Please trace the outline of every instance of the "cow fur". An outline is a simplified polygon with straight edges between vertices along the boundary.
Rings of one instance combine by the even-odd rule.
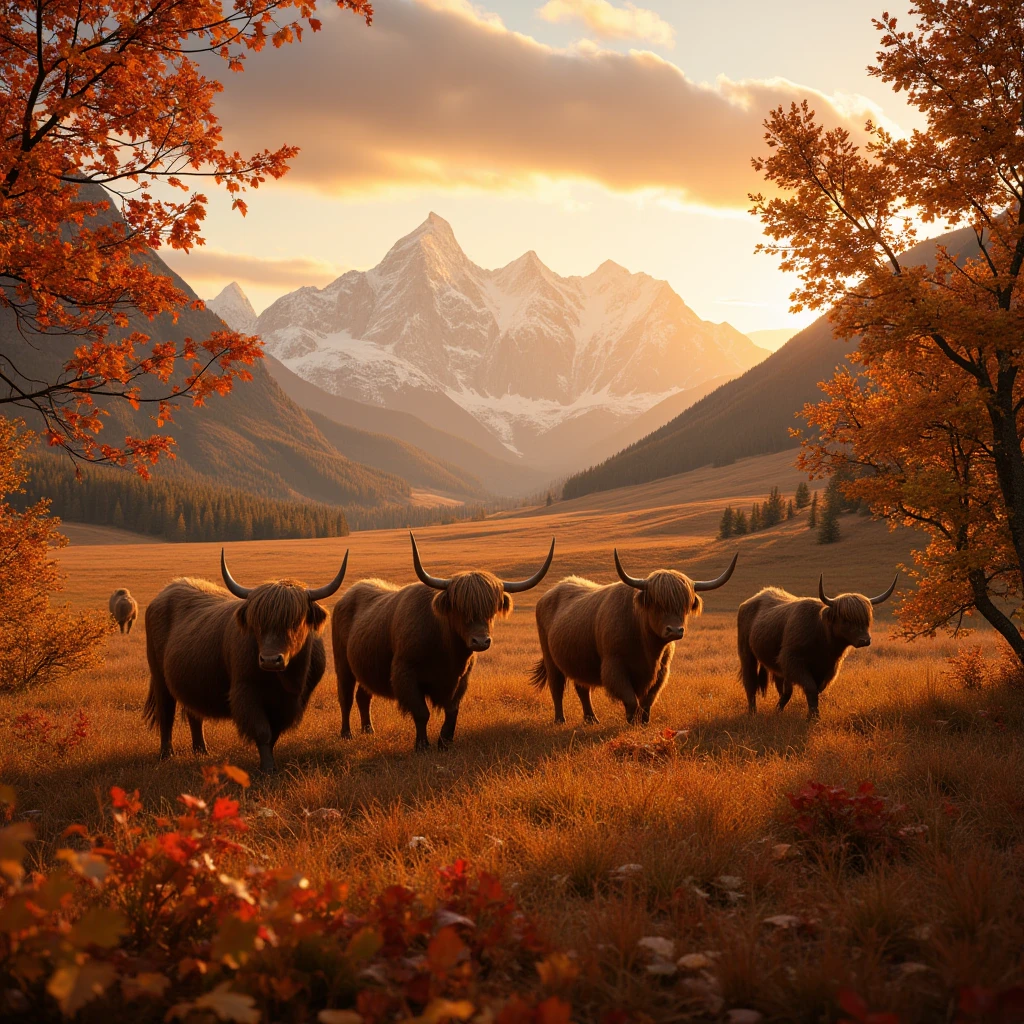
[[[564,723],[563,698],[567,679],[572,681],[583,708],[584,723],[597,723],[590,691],[600,686],[624,706],[628,723],[648,724],[653,706],[668,679],[676,640],[682,637],[688,616],[701,614],[703,603],[688,577],[674,570],[657,570],[648,577],[645,591],[617,583],[603,586],[576,576],[562,580],[537,601],[536,618],[542,655],[532,674],[532,682],[539,690],[547,686],[552,696],[556,723]]]
[[[333,652],[342,720],[342,738],[351,738],[350,714],[354,697],[358,705],[363,733],[373,733],[370,706],[374,696],[397,701],[401,710],[411,716],[416,728],[415,750],[428,749],[427,724],[430,706],[444,710],[444,720],[437,743],[442,750],[453,741],[461,701],[467,689],[477,653],[490,647],[490,629],[495,616],[507,616],[513,609],[511,597],[503,591],[501,580],[487,572],[468,572],[454,575],[447,590],[435,590],[420,583],[400,587],[378,579],[363,580],[352,587],[332,609]]]
[[[326,670],[326,653],[321,635],[328,613],[307,594],[304,585],[290,579],[254,587],[246,600],[239,600],[221,587],[203,580],[183,578],[174,580],[160,592],[146,610],[147,655],[151,677],[144,712],[146,722],[160,731],[162,759],[172,755],[172,732],[176,707],[179,702],[191,731],[194,753],[208,753],[202,725],[205,719],[232,719],[241,737],[256,744],[264,772],[276,771],[273,749],[280,734],[299,725],[311,695]],[[283,657],[283,671],[265,671],[260,668],[260,656]]]
[[[738,610],[737,625],[740,677],[747,696],[749,713],[756,713],[756,694],[766,695],[770,675],[779,695],[778,711],[783,710],[791,698],[794,686],[800,687],[806,695],[809,719],[818,717],[818,697],[837,676],[850,648],[870,646],[873,612],[870,600],[859,594],[843,594],[834,599],[831,608],[816,598],[800,598],[778,588],[765,588],[742,604]]]
[[[118,626],[122,634],[130,633],[133,625],[138,615],[138,604],[126,588],[118,588],[113,593],[108,602],[108,607],[111,615]]]

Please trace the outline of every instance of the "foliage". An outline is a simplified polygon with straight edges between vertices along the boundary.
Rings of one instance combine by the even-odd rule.
[[[810,510],[808,520],[808,525],[809,529],[816,529],[818,525],[818,508],[819,504],[817,491],[815,491],[810,503]]]
[[[19,992],[25,1005],[48,1015],[57,1007],[68,1018],[87,1005],[110,1021],[135,1021],[141,1015],[169,1020],[218,1019],[254,1024],[260,1020],[376,1023],[413,1015],[427,1021],[464,1020],[480,1011],[499,1024],[569,1024],[569,1006],[556,996],[542,997],[538,980],[546,975],[545,947],[534,925],[493,875],[474,871],[461,859],[440,871],[438,898],[429,901],[404,886],[392,886],[372,899],[333,881],[317,889],[290,867],[245,866],[247,826],[240,801],[226,793],[232,782],[248,787],[246,773],[227,765],[204,767],[205,796],[181,795],[175,817],[144,815],[138,793],[111,788],[108,824],[100,834],[76,825],[66,831],[76,845],[57,854],[66,869],[27,876],[23,864],[32,826],[16,821],[0,833],[0,868],[6,880],[0,890],[0,979],[6,992]]]
[[[718,534],[718,539],[726,539],[732,536],[735,531],[735,513],[731,506],[727,506],[723,512],[720,520]]]
[[[61,590],[64,581],[50,550],[64,545],[66,540],[58,531],[59,521],[49,514],[49,500],[40,499],[18,511],[11,500],[20,493],[25,478],[24,453],[33,438],[16,424],[0,417],[0,609],[0,692],[42,684],[64,673],[73,672],[95,663],[99,647],[109,627],[104,614],[72,613],[68,607],[52,607],[49,596]]]
[[[965,644],[958,649],[956,653],[947,658],[946,675],[960,687],[970,690],[981,689],[991,676],[992,672],[980,644]]]
[[[791,822],[808,846],[820,857],[848,857],[861,866],[874,854],[892,855],[904,847],[909,839],[921,833],[920,827],[900,825],[905,806],[895,804],[876,794],[874,784],[867,781],[861,783],[853,795],[841,786],[830,786],[811,780],[798,793],[788,793],[787,798],[795,814]]]
[[[764,526],[761,505],[755,502],[752,507],[749,518],[749,531],[754,532],[758,531]]]
[[[685,742],[689,730],[667,728],[660,731],[653,739],[639,738],[635,735],[621,736],[609,741],[606,745],[609,752],[619,760],[644,763],[656,763],[668,760],[677,755],[680,743]]]
[[[1024,662],[1024,641],[1005,606],[1020,604],[1024,559],[1024,384],[1021,377],[1021,293],[1024,286],[1024,138],[1019,127],[1024,96],[1024,12],[1015,0],[918,0],[912,10],[917,29],[907,32],[889,15],[876,22],[881,44],[872,73],[906,96],[927,124],[905,139],[869,122],[864,149],[844,129],[824,130],[806,102],[772,111],[765,123],[769,156],[753,161],[777,193],[750,197],[771,241],[760,247],[802,278],[793,296],[794,308],[834,306],[830,316],[840,336],[857,338],[856,373],[843,369],[825,386],[826,401],[806,409],[808,423],[820,438],[804,445],[801,466],[820,476],[854,465],[865,471],[843,488],[893,524],[919,525],[931,538],[927,548],[914,554],[919,590],[898,609],[907,637],[958,625],[962,616],[978,612],[996,628]],[[909,255],[919,223],[963,224],[971,245],[957,252],[938,245]]]
[[[839,516],[842,498],[838,486],[837,480],[833,478],[826,487],[824,505],[818,518],[818,528],[817,541],[821,544],[829,544],[836,543],[840,538]]]
[[[97,441],[109,405],[152,403],[158,425],[170,420],[176,400],[187,395],[195,405],[227,391],[261,353],[258,339],[225,329],[177,345],[152,336],[146,327],[157,315],[182,311],[191,301],[169,278],[155,273],[145,255],[162,244],[186,251],[198,244],[208,198],[185,183],[201,176],[223,187],[244,216],[243,191],[284,175],[297,149],[287,146],[246,157],[222,148],[222,131],[212,105],[221,86],[198,61],[222,59],[226,70],[241,71],[248,53],[302,39],[303,23],[316,32],[315,0],[238,0],[227,7],[214,0],[164,0],[37,3],[15,0],[0,11],[0,64],[4,97],[0,138],[0,273],[9,283],[0,294],[0,307],[13,317],[17,333],[62,355],[63,369],[40,383],[5,356],[3,403],[41,416],[48,441],[79,458],[133,464],[141,472],[171,448],[168,436],[125,437],[120,448]],[[366,0],[336,0],[337,4],[371,19],[372,10]]]
[[[108,467],[82,467],[77,475],[66,460],[48,456],[33,458],[29,464],[31,474],[25,486],[25,501],[32,502],[46,496],[64,520],[116,527],[173,541],[187,542],[346,536],[350,530],[343,510],[323,503],[271,500],[248,491],[220,486],[189,474],[140,480],[136,474]]]
[[[89,736],[89,720],[84,710],[78,709],[67,723],[61,723],[40,710],[29,710],[16,717],[12,725],[12,734],[22,745],[31,748],[34,755],[48,763],[64,761],[71,752],[81,746]]]
[[[733,527],[734,533],[738,536],[746,535],[749,531],[749,527],[746,515],[742,510],[737,510],[735,514]]]
[[[778,486],[774,486],[771,491],[763,506],[762,513],[763,523],[765,527],[769,527],[777,525],[782,521],[785,513],[785,507]]]
[[[806,481],[801,481],[798,485],[795,494],[795,502],[797,509],[802,509],[808,506],[811,500],[809,487]]]

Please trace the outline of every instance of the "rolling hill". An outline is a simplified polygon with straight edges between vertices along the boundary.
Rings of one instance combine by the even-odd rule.
[[[846,361],[852,346],[835,336],[826,315],[821,317],[757,366],[720,387],[641,440],[599,464],[568,477],[562,495],[569,499],[597,491],[651,481],[712,464],[727,464],[737,459],[795,448],[800,443],[788,433],[799,424],[796,417],[805,404],[822,398],[817,383],[830,377]],[[907,266],[933,263],[938,247],[942,245],[962,261],[978,253],[977,243],[971,228],[963,228],[917,244],[900,259]]]

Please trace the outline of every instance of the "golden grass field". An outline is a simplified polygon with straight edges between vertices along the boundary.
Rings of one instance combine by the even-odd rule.
[[[881,608],[872,649],[852,653],[837,683],[823,695],[821,722],[809,726],[799,691],[784,714],[747,718],[735,651],[735,608],[764,584],[814,594],[820,570],[830,590],[882,591],[914,540],[861,517],[845,516],[839,545],[819,547],[803,516],[767,532],[719,543],[713,539],[723,504],[760,500],[776,482],[791,494],[798,479],[785,454],[479,523],[422,529],[417,534],[426,568],[438,574],[479,565],[511,578],[528,575],[557,536],[556,560],[547,581],[518,600],[512,617],[496,624],[492,651],[479,657],[451,752],[412,753],[413,727],[394,707],[374,700],[376,734],[342,742],[333,671],[329,669],[300,728],[277,744],[279,776],[255,782],[244,798],[254,856],[294,865],[318,881],[331,874],[376,888],[402,881],[430,890],[438,868],[461,857],[501,874],[556,947],[574,951],[580,971],[567,993],[576,1021],[600,1021],[609,1010],[627,1008],[637,1020],[726,1019],[731,1009],[752,1009],[775,1021],[837,1021],[836,992],[845,986],[906,1022],[954,1020],[957,989],[970,984],[999,989],[1024,981],[1024,692],[995,682],[970,690],[947,672],[946,659],[963,640],[890,640],[892,606]],[[108,787],[137,788],[153,810],[201,786],[201,761],[188,754],[159,764],[157,737],[143,728],[140,713],[147,686],[143,608],[171,577],[185,574],[217,579],[219,546],[118,543],[114,533],[69,527],[72,544],[60,554],[74,606],[104,608],[111,589],[126,584],[140,603],[139,625],[130,636],[111,635],[102,669],[1,701],[3,780],[16,786],[20,809],[39,810],[34,858],[46,863],[71,822],[97,823]],[[740,565],[728,586],[706,596],[706,614],[690,625],[647,731],[625,725],[622,708],[595,694],[600,725],[584,729],[576,695],[566,691],[567,726],[555,727],[550,699],[525,681],[539,653],[533,617],[534,600],[554,581],[572,572],[611,582],[613,543],[633,575],[667,565],[704,578],[718,574],[738,549]],[[855,858],[838,843],[801,841],[786,795],[812,779],[853,789],[864,779],[905,809],[901,824],[926,827],[892,854]],[[403,583],[414,579],[405,532],[380,530],[333,541],[232,544],[227,551],[232,572],[242,584],[288,575],[319,584],[332,576],[349,546],[349,582],[375,575]],[[10,721],[34,706],[63,722],[81,707],[89,717],[89,738],[61,762],[11,737]],[[239,743],[229,722],[208,726],[209,760],[256,770],[256,751]],[[623,736],[644,744],[668,727],[688,730],[665,760],[624,759],[612,744]],[[672,973],[654,974],[645,937],[672,939],[673,957],[704,953]],[[992,635],[980,632],[969,639],[997,658]],[[177,749],[187,750],[186,727],[177,725]],[[765,920],[791,914],[781,927]]]

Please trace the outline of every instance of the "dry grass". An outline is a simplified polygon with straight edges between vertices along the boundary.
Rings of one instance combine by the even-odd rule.
[[[905,559],[910,542],[858,517],[843,519],[845,540],[831,549],[817,547],[802,520],[724,546],[710,541],[724,499],[747,498],[740,479],[734,493],[686,504],[686,477],[674,497],[659,483],[660,506],[646,509],[633,491],[624,511],[553,510],[550,515],[425,530],[418,536],[427,570],[442,573],[461,564],[480,564],[511,577],[526,575],[543,556],[551,532],[560,539],[552,580],[574,571],[610,580],[610,545],[618,543],[628,570],[640,574],[661,563],[712,576],[737,546],[742,559],[732,584],[707,598],[708,611],[688,632],[648,731],[689,729],[666,758],[624,758],[609,742],[628,733],[621,708],[596,695],[600,726],[584,729],[576,696],[567,694],[568,727],[555,727],[549,698],[530,689],[525,677],[538,652],[532,612],[536,594],[523,595],[511,619],[495,624],[495,648],[479,660],[452,752],[412,754],[413,727],[391,706],[375,701],[376,735],[342,743],[333,672],[324,679],[300,728],[277,747],[281,776],[256,783],[246,796],[254,855],[296,865],[314,878],[344,876],[374,889],[398,881],[431,888],[438,867],[461,857],[501,873],[559,946],[575,951],[581,972],[569,990],[577,1020],[600,1020],[609,1009],[625,1007],[659,1021],[716,1017],[728,1008],[749,1006],[779,1021],[836,1020],[835,993],[844,986],[908,1022],[950,1019],[958,985],[1004,986],[1022,981],[1020,950],[1024,941],[1024,694],[996,683],[965,689],[946,670],[957,644],[941,639],[909,646],[886,638],[886,619],[876,625],[876,647],[851,656],[838,683],[822,697],[822,722],[809,727],[799,694],[785,714],[748,718],[736,670],[733,610],[742,599],[769,581],[810,593],[822,566],[833,589],[880,589],[895,562]],[[200,761],[188,756],[160,765],[157,738],[141,727],[140,711],[147,684],[144,631],[111,638],[103,671],[0,702],[2,777],[18,789],[21,809],[38,810],[38,861],[47,861],[69,822],[97,822],[102,794],[113,784],[139,789],[151,809],[200,786]],[[785,795],[812,779],[853,788],[865,778],[905,809],[900,820],[928,827],[893,854],[854,861],[837,844],[801,842]],[[217,548],[204,545],[72,546],[62,554],[74,603],[102,606],[114,585],[129,585],[142,607],[170,577],[184,572],[215,577]],[[318,582],[332,575],[346,544],[324,541],[232,545],[231,568],[242,583],[284,574]],[[12,737],[11,720],[32,707],[66,722],[82,706],[91,720],[88,740],[60,761]],[[377,574],[402,582],[412,579],[405,534],[384,531],[350,537],[352,579]],[[658,977],[640,940],[651,935],[673,939],[675,955],[706,952],[711,966]],[[255,751],[239,744],[230,725],[216,722],[207,732],[214,760],[255,768]],[[800,920],[787,929],[763,923],[784,913]],[[975,635],[988,657],[998,655],[989,635]],[[339,816],[305,814],[335,808]]]

